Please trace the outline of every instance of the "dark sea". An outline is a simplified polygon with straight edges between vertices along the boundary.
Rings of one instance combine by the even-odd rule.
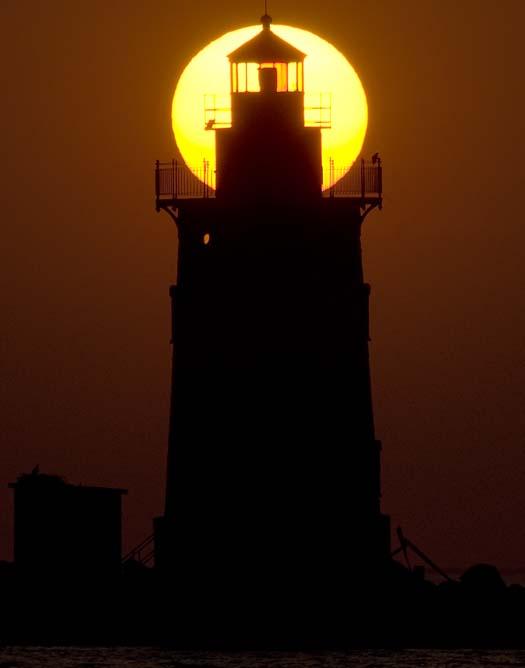
[[[92,647],[88,648],[54,647],[7,647],[0,650],[0,668],[31,668],[37,666],[57,668],[250,668],[440,668],[469,668],[478,666],[505,667],[525,667],[525,650],[420,650],[364,650],[345,652],[302,653],[292,652],[201,652],[177,651],[152,647],[132,648],[120,648]]]

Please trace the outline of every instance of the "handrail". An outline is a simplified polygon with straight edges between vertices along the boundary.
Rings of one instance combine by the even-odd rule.
[[[183,163],[173,160],[169,162],[156,161],[155,178],[155,189],[157,202],[168,200],[214,198],[216,194],[216,174],[214,169],[207,160],[203,160],[202,168],[191,170]],[[322,193],[322,197],[341,197],[358,199],[363,202],[372,200],[380,205],[382,197],[382,165],[381,160],[377,154],[369,161],[361,160],[355,163],[350,167],[335,168],[334,161],[330,160],[328,168],[323,170],[323,182],[325,189]]]
[[[454,580],[421,550],[405,536],[400,526],[396,531],[400,544],[398,548],[391,552],[391,559],[402,552],[407,566],[408,570],[413,571],[408,557],[408,552],[407,548],[409,548],[433,570],[447,581],[450,582],[454,582]]]
[[[375,196],[378,200],[382,198],[382,166],[380,158],[376,158],[370,162],[363,160],[355,163],[350,169],[346,168],[335,168],[333,160],[330,160],[329,168],[323,170],[323,184],[327,186],[323,193],[323,197],[352,197],[364,199]]]
[[[143,558],[142,552],[153,544],[154,540],[154,533],[148,536],[140,543],[131,550],[121,559],[121,563],[123,564],[131,560],[138,560],[141,564],[145,564],[152,560],[154,554],[154,550],[150,550]]]
[[[215,170],[212,170],[208,161],[204,160],[202,168],[192,170],[188,169],[185,165],[173,159],[171,162],[156,162],[155,179],[155,189],[157,199],[170,197],[172,200],[183,198],[206,198],[215,196]]]

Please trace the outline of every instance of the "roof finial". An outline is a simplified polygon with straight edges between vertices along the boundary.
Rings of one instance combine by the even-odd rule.
[[[263,29],[268,30],[270,29],[270,26],[272,22],[272,18],[268,13],[268,0],[265,0],[265,13],[261,18],[261,22],[263,26]]]

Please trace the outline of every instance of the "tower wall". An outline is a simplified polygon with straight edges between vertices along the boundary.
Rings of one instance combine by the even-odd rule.
[[[221,206],[220,201],[194,202],[181,206],[179,218],[179,264],[177,286],[171,290],[174,327],[173,396],[166,512],[172,556],[182,570],[190,573],[203,554],[207,563],[239,568],[238,557],[242,554],[243,568],[267,568],[282,576],[285,560],[326,571],[337,556],[347,564],[366,562],[372,568],[389,554],[388,522],[380,513],[380,445],[374,434],[368,350],[368,306],[370,287],[363,281],[360,244],[361,218],[359,208],[342,201],[319,198],[315,206],[250,210]]]

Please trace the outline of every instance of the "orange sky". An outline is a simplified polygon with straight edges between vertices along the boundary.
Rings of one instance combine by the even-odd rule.
[[[276,20],[320,33],[345,54],[356,69],[366,89],[370,113],[366,153],[381,152],[384,162],[385,210],[367,218],[364,236],[365,272],[372,287],[371,344],[377,436],[383,440],[384,509],[414,542],[445,566],[489,560],[503,566],[524,565],[525,439],[525,314],[524,302],[525,232],[521,198],[524,180],[525,104],[521,31],[525,17],[523,0],[481,3],[476,0],[386,0],[370,3],[326,0],[321,14],[319,2],[283,0],[271,8]],[[174,156],[169,107],[177,77],[192,54],[221,33],[257,21],[261,4],[226,0],[220,3],[161,0],[153,5],[135,1],[3,0],[0,9],[2,106],[2,252],[0,366],[1,455],[0,482],[0,559],[11,555],[11,502],[6,483],[36,465],[79,482],[125,487],[125,544],[137,542],[151,531],[151,517],[161,511],[167,434],[170,348],[168,285],[175,280],[176,229],[166,216],[156,215],[153,204],[153,162]]]

